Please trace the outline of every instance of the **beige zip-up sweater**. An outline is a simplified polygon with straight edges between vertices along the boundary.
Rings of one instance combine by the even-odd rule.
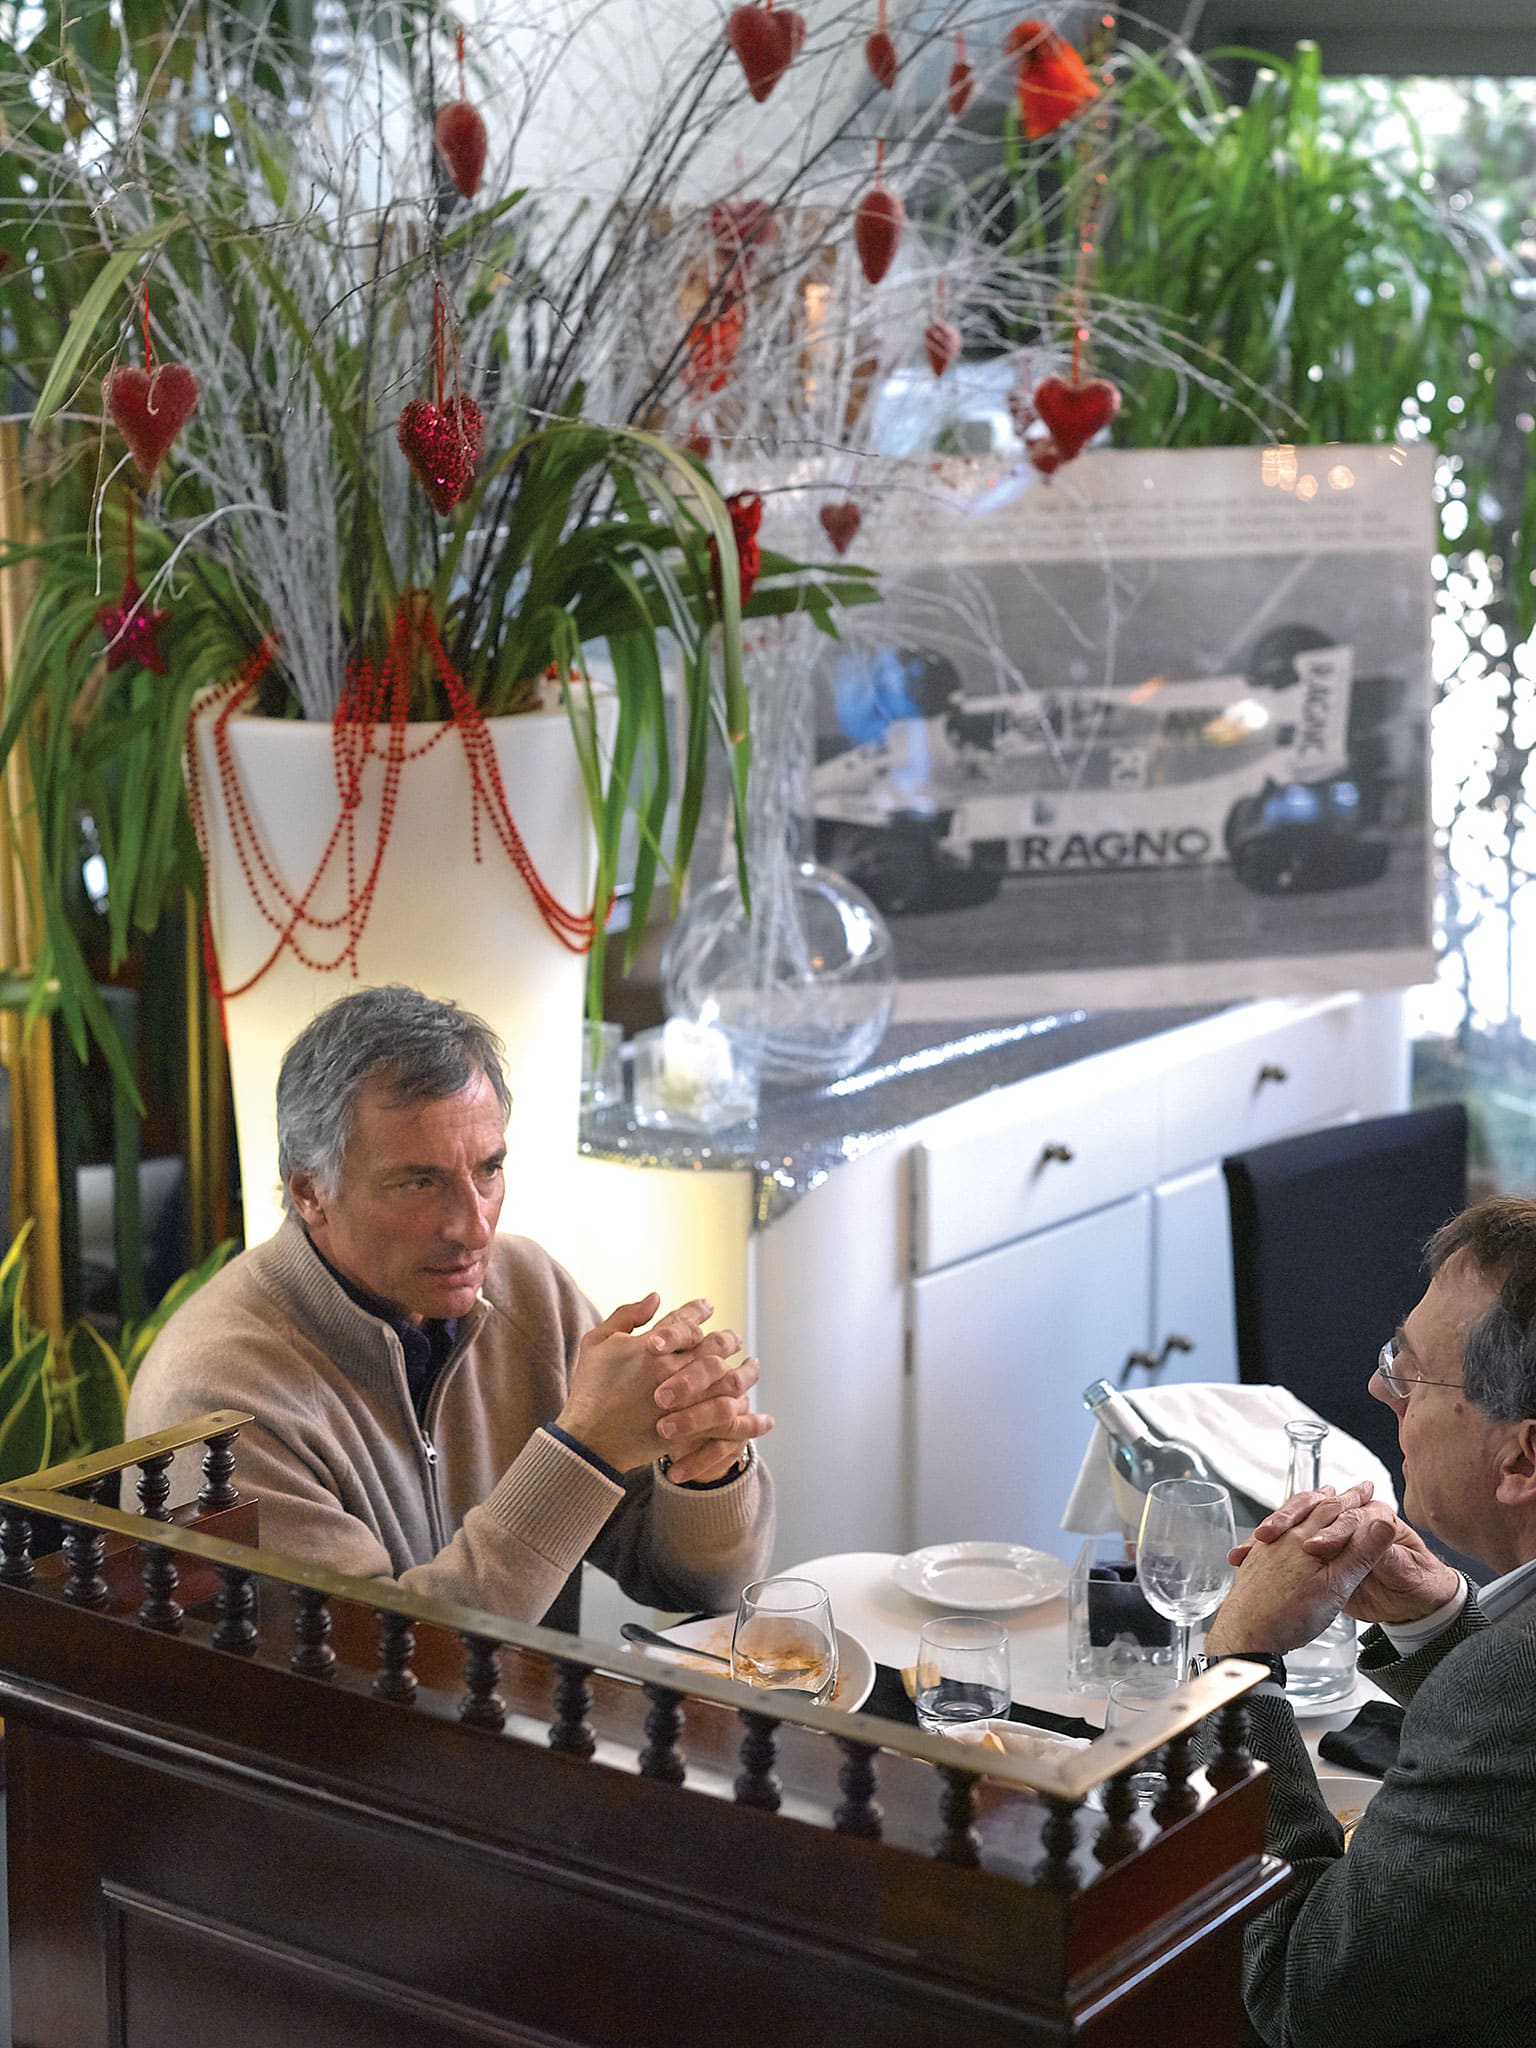
[[[397,1333],[356,1304],[332,1277],[291,1215],[273,1238],[237,1257],[171,1318],[138,1371],[127,1411],[130,1438],[218,1408],[244,1408],[256,1415],[237,1440],[237,1484],[261,1499],[261,1546],[358,1576],[395,1579],[406,1589],[528,1622],[543,1619],[584,1557],[613,1575],[632,1599],[667,1609],[726,1609],[744,1583],[766,1570],[773,1529],[772,1486],[761,1457],[731,1483],[708,1491],[677,1487],[648,1466],[619,1485],[543,1430],[563,1408],[578,1341],[598,1317],[567,1274],[531,1239],[498,1237],[478,1303],[460,1322],[456,1342],[429,1396],[425,1432],[416,1422]],[[550,1625],[574,1619],[568,1597]]]

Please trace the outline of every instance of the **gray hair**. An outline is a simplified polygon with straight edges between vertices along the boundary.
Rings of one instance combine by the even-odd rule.
[[[1464,1252],[1478,1272],[1499,1288],[1497,1300],[1466,1330],[1463,1347],[1464,1388],[1469,1399],[1493,1421],[1510,1422],[1536,1417],[1536,1199],[1497,1197],[1476,1204],[1443,1226],[1428,1243],[1425,1263],[1433,1276],[1452,1258]]]
[[[450,1002],[433,999],[408,986],[393,984],[363,989],[338,999],[312,1019],[285,1052],[277,1083],[278,1162],[285,1206],[292,1207],[287,1185],[294,1172],[311,1173],[324,1197],[336,1194],[362,1088],[376,1079],[387,1083],[397,1106],[459,1094],[481,1075],[491,1084],[504,1117],[511,1115],[512,1100],[502,1065],[504,1049],[498,1037],[481,1019]]]

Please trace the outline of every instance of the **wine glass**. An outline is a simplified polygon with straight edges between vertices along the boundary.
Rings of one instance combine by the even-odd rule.
[[[777,1690],[814,1703],[825,1703],[834,1693],[838,1677],[838,1648],[826,1589],[810,1580],[783,1576],[750,1583],[741,1594],[731,1642],[732,1678],[760,1689]]]
[[[1011,1701],[1011,1680],[1007,1631],[1000,1623],[982,1616],[954,1615],[927,1622],[920,1631],[914,1702],[919,1725],[929,1733],[945,1733],[964,1723],[1007,1715]]]
[[[1218,1606],[1235,1578],[1228,1556],[1236,1538],[1229,1489],[1209,1480],[1182,1478],[1154,1482],[1147,1493],[1137,1548],[1136,1573],[1141,1588],[1151,1607],[1176,1624],[1174,1671],[1177,1684],[1188,1676],[1191,1629]]]

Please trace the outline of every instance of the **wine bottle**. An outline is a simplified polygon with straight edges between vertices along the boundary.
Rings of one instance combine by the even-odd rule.
[[[1133,1541],[1138,1536],[1145,1495],[1156,1480],[1216,1477],[1198,1450],[1183,1441],[1155,1436],[1129,1401],[1104,1379],[1091,1383],[1083,1392],[1083,1401],[1104,1433],[1114,1499],[1125,1537]]]

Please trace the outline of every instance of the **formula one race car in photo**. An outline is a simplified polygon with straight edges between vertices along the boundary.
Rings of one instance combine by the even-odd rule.
[[[1391,855],[1385,825],[1402,807],[1416,758],[1417,734],[1404,720],[1405,685],[1397,678],[1354,678],[1352,649],[1306,626],[1271,630],[1255,645],[1246,672],[1186,681],[1156,676],[1132,687],[1073,687],[966,696],[952,663],[926,652],[891,650],[847,663],[836,685],[839,727],[811,778],[817,857],[860,885],[887,914],[961,907],[990,900],[1007,874],[1172,870],[1225,862],[1245,886],[1264,895],[1354,887],[1379,879]]]

